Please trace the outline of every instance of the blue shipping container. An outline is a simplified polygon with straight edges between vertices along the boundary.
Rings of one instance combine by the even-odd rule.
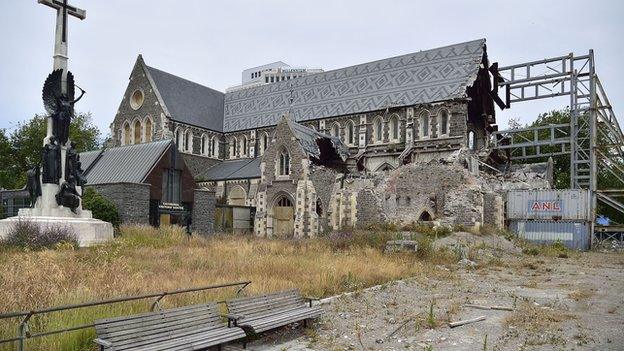
[[[572,249],[581,250],[588,250],[590,247],[590,240],[591,236],[590,229],[591,227],[589,222],[553,221],[531,221],[515,220],[510,222],[509,229],[520,238],[533,242],[544,244],[553,243],[559,241],[567,247]]]

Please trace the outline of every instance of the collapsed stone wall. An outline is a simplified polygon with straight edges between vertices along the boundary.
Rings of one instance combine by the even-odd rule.
[[[550,187],[548,167],[511,169],[508,173],[487,173],[479,170],[479,165],[475,158],[464,150],[459,150],[448,157],[432,160],[426,163],[413,163],[405,165],[387,173],[377,173],[346,178],[342,187],[335,191],[332,200],[332,224],[334,229],[346,226],[364,226],[375,223],[390,222],[404,225],[420,221],[432,221],[441,225],[475,227],[485,225],[500,228],[504,225],[504,199],[508,190],[519,188],[530,189]]]

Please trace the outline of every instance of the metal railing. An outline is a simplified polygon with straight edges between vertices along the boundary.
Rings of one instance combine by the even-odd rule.
[[[0,344],[18,342],[17,350],[21,351],[25,350],[25,341],[28,339],[42,337],[85,329],[94,328],[94,323],[87,324],[61,329],[36,333],[31,333],[28,326],[28,323],[32,316],[61,311],[119,303],[154,298],[155,300],[151,306],[150,311],[154,311],[156,307],[160,307],[160,302],[164,297],[174,295],[230,287],[241,286],[236,292],[236,296],[252,282],[250,281],[242,281],[240,282],[229,283],[200,287],[154,293],[142,295],[117,298],[113,299],[61,306],[54,307],[36,310],[12,312],[0,314],[0,320],[14,318],[22,318],[18,328],[17,336],[9,339],[0,339]],[[224,300],[217,301],[217,303],[224,303]]]

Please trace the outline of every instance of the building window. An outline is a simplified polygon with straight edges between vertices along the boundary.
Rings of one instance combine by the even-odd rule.
[[[181,203],[181,171],[169,169],[163,172],[162,185],[162,203]]]
[[[201,144],[200,151],[201,155],[207,155],[208,149],[208,138],[204,133],[201,138]]]
[[[132,93],[132,94],[130,98],[130,105],[133,110],[137,110],[143,105],[144,99],[144,95],[142,90],[138,89]]]
[[[475,134],[472,130],[468,132],[468,148],[471,150],[475,150],[476,147],[475,142]]]
[[[445,109],[441,109],[438,114],[439,126],[439,135],[448,135],[448,131],[449,115],[448,111]]]
[[[144,141],[146,142],[150,142],[152,141],[153,127],[152,121],[150,117],[146,117],[144,125]]]
[[[267,148],[268,146],[268,135],[266,132],[262,132],[260,137],[259,154],[262,156]]]
[[[279,164],[278,175],[283,176],[289,175],[290,173],[290,157],[288,151],[284,148],[280,151],[279,158]]]
[[[127,121],[124,125],[123,144],[126,145],[130,144],[131,142],[131,138],[130,125]]]
[[[353,121],[349,121],[347,124],[346,133],[346,140],[348,145],[354,145],[355,143],[355,127]]]
[[[376,143],[381,143],[383,140],[383,125],[381,117],[378,117],[374,120],[373,125],[373,134],[374,138],[373,142]]]
[[[338,123],[334,123],[332,126],[330,131],[331,135],[332,136],[336,137],[340,137],[340,127]]]
[[[237,141],[236,137],[232,137],[234,138],[230,139],[229,148],[229,153],[230,159],[236,158],[238,143],[238,139]]]
[[[241,140],[241,146],[240,155],[244,157],[247,156],[248,150],[248,141],[246,136],[243,136]]]
[[[322,202],[320,198],[317,198],[316,205],[316,214],[320,217],[322,217],[323,213],[322,204]]]
[[[178,148],[178,150],[182,151],[182,134],[180,130],[181,129],[176,129],[174,133],[175,135],[175,142]]]
[[[429,137],[429,115],[428,111],[423,111],[420,115],[420,136],[424,138]]]
[[[397,141],[399,140],[399,121],[398,116],[394,115],[396,116],[391,117],[390,122],[390,136],[392,140]]]
[[[192,152],[192,137],[193,139],[192,131],[188,130],[185,134],[184,141],[184,150],[188,152]]]
[[[136,120],[134,124],[134,133],[133,144],[137,144],[141,143],[141,135],[142,129],[141,124],[139,120]]]
[[[268,83],[269,81],[269,77],[266,77],[265,75],[265,83]]]

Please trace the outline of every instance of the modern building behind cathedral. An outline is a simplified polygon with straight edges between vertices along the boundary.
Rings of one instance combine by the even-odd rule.
[[[448,157],[461,150],[471,153],[486,147],[489,133],[497,129],[485,38],[328,71],[309,68],[294,68],[281,61],[243,71],[241,85],[227,89],[225,93],[150,66],[140,54],[131,72],[128,85],[111,126],[112,142],[115,147],[172,139],[199,187],[215,191],[217,202],[226,205],[252,208],[253,232],[259,235],[276,236],[312,236],[326,230],[364,221],[366,194],[361,191],[347,192],[349,180],[387,173],[407,164],[425,164],[432,160]],[[394,199],[396,208],[404,207],[413,211],[416,218],[427,220],[444,218],[444,195]],[[482,224],[487,221],[482,213],[471,220],[471,224]]]

